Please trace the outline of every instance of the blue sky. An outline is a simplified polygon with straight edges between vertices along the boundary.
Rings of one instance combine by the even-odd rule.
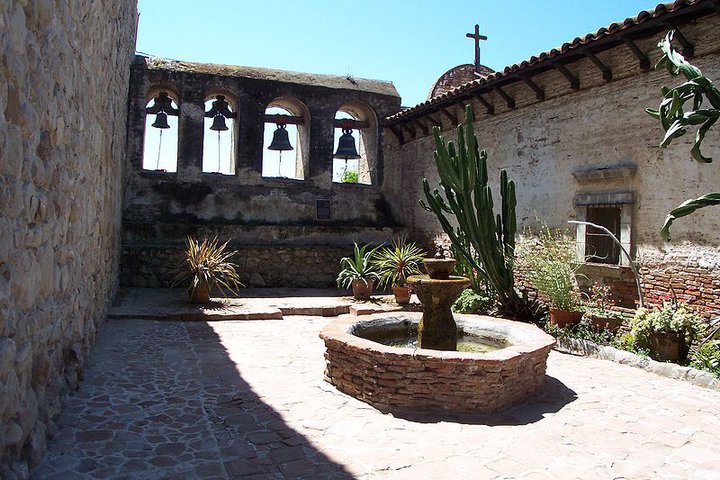
[[[152,55],[181,60],[255,66],[387,80],[393,82],[402,97],[403,106],[411,106],[425,100],[429,89],[438,76],[455,65],[474,62],[473,41],[464,36],[478,23],[482,34],[490,38],[482,44],[482,63],[497,70],[607,25],[654,7],[658,1],[638,0],[443,0],[365,0],[357,1],[299,0],[139,0],[140,15],[137,50]]]

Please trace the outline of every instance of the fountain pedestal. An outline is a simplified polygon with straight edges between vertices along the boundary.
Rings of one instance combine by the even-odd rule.
[[[458,328],[451,311],[452,305],[466,287],[470,285],[470,280],[464,277],[450,276],[449,274],[455,264],[455,260],[449,259],[426,259],[424,263],[430,275],[416,275],[408,277],[407,281],[418,297],[423,306],[423,315],[418,327],[418,342],[420,348],[427,349],[457,351]]]

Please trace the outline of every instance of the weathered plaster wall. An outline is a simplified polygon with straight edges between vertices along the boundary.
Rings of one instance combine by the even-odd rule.
[[[175,265],[187,235],[202,237],[218,235],[240,251],[241,274],[246,281],[253,277],[268,286],[330,286],[337,274],[338,252],[345,248],[345,255],[350,254],[353,242],[387,242],[401,227],[390,206],[398,192],[397,169],[385,169],[381,146],[385,140],[379,121],[400,109],[400,100],[392,84],[386,82],[242,67],[165,62],[137,57],[131,73],[129,128],[125,194],[123,204],[123,248],[121,283],[130,286],[169,286],[173,279],[167,270]],[[309,140],[304,147],[306,174],[303,180],[262,177],[263,129],[275,126],[263,123],[266,107],[277,98],[291,98],[302,104],[307,115],[303,129]],[[363,132],[367,137],[368,158],[375,159],[371,173],[372,185],[332,183],[333,123],[338,108],[348,105],[357,106],[368,126]],[[161,88],[175,96],[179,104],[178,169],[174,173],[143,170],[143,144],[147,101]],[[204,101],[215,92],[222,92],[237,106],[235,154],[236,167],[232,176],[202,172]],[[331,219],[316,219],[316,203],[319,199],[330,203]]]
[[[63,392],[76,388],[82,363],[105,316],[109,296],[117,284],[120,223],[121,174],[125,148],[127,89],[131,56],[134,46],[137,15],[135,1],[84,0],[64,1],[39,0],[27,1],[5,0],[0,5],[0,221],[0,478],[9,479],[27,477],[27,465],[36,462],[44,450],[46,431],[59,411]]]
[[[481,146],[488,150],[491,185],[498,185],[499,170],[505,168],[517,185],[518,199],[517,215],[520,225],[533,225],[537,217],[551,226],[568,226],[565,221],[576,218],[575,197],[580,194],[632,192],[636,201],[632,209],[632,246],[645,266],[651,289],[661,291],[667,287],[668,280],[692,301],[713,309],[720,309],[720,214],[712,208],[677,221],[673,228],[673,243],[663,246],[658,234],[666,213],[685,199],[720,189],[720,169],[714,164],[702,165],[690,159],[691,135],[677,141],[668,150],[657,147],[664,133],[658,122],[643,112],[646,107],[656,108],[661,98],[660,86],[679,84],[682,80],[663,71],[642,72],[628,48],[619,47],[597,54],[613,71],[614,80],[606,83],[597,68],[587,59],[567,66],[580,80],[581,91],[573,92],[565,78],[555,71],[549,71],[532,79],[545,90],[547,101],[538,102],[532,90],[520,82],[504,88],[517,102],[517,110],[510,110],[502,99],[494,94],[484,95],[495,107],[496,115],[487,115],[481,105],[473,103],[477,117],[475,128]],[[388,164],[401,163],[403,200],[401,216],[413,226],[415,235],[429,241],[441,231],[435,217],[416,206],[422,196],[421,179],[428,176],[433,186],[438,183],[432,154],[434,147],[431,135],[400,145],[393,139],[387,146],[385,157]],[[714,15],[682,27],[683,32],[695,45],[695,62],[711,79],[720,80],[720,38],[715,34],[720,28],[720,16]],[[637,172],[628,178],[606,179],[579,182],[571,173],[579,170],[618,164],[629,161],[637,165]],[[660,56],[656,48],[660,35],[636,42],[654,64]],[[716,129],[706,137],[705,153],[720,159],[720,135]],[[456,135],[445,117],[437,113],[433,116],[444,121],[444,136],[451,140]],[[604,266],[602,270],[608,279],[626,277],[625,273]]]

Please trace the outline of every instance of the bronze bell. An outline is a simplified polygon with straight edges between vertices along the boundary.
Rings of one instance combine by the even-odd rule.
[[[164,111],[161,111],[157,113],[155,121],[151,126],[156,128],[163,129],[169,129],[170,127],[167,120],[168,116],[167,115]]]
[[[225,117],[221,114],[216,114],[213,119],[213,123],[210,127],[210,130],[217,131],[224,131],[228,130],[228,128],[225,122]]]
[[[355,144],[355,140],[352,134],[352,129],[347,129],[343,128],[343,133],[338,142],[337,150],[333,156],[335,158],[342,158],[346,160],[351,159],[359,159],[360,157],[357,151]]]
[[[268,150],[283,151],[294,150],[289,140],[289,136],[286,129],[286,125],[282,124],[277,124],[277,129],[275,130],[271,144],[268,146]]]

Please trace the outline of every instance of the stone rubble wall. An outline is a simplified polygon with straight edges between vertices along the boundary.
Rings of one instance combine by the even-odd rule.
[[[136,1],[86,0],[6,0],[0,3],[0,218],[0,479],[25,478],[44,452],[46,434],[52,431],[52,418],[59,413],[64,392],[77,388],[84,360],[106,313],[109,299],[117,285],[120,223],[122,165],[125,153],[127,102],[130,63],[135,41],[137,18]]]
[[[277,246],[239,246],[230,248],[239,252],[229,259],[235,263],[242,283],[245,287],[322,288],[336,288],[335,280],[340,270],[340,258],[352,255],[352,247],[322,246]],[[137,245],[122,247],[120,282],[122,286],[145,287],[173,287],[184,288],[188,285],[174,285],[173,281],[177,274],[179,265],[182,261],[184,249],[177,246],[168,247]]]
[[[517,108],[512,111],[496,93],[483,95],[495,108],[495,115],[487,115],[482,104],[472,101],[476,116],[475,129],[481,147],[488,151],[488,170],[497,205],[500,169],[505,169],[517,186],[519,228],[537,225],[538,218],[552,227],[570,228],[566,220],[578,219],[579,212],[575,205],[575,196],[633,192],[631,241],[635,256],[641,260],[649,291],[666,292],[671,284],[680,296],[708,311],[720,309],[720,216],[715,206],[676,221],[672,229],[673,241],[666,245],[660,239],[659,230],[668,211],[687,199],[720,189],[720,168],[715,164],[720,155],[720,130],[716,129],[707,135],[704,144],[704,154],[715,158],[716,162],[708,165],[693,161],[689,154],[694,134],[678,139],[666,150],[658,146],[664,134],[659,122],[645,113],[645,108],[657,108],[661,100],[660,87],[680,85],[684,78],[671,76],[664,70],[643,72],[629,49],[622,45],[596,54],[613,71],[613,81],[605,82],[596,66],[587,58],[568,64],[567,68],[580,78],[580,91],[572,91],[567,80],[554,69],[532,78],[545,91],[546,101],[539,101],[532,90],[521,82],[502,88],[516,100]],[[439,182],[433,158],[434,140],[429,134],[400,145],[393,137],[386,146],[386,163],[402,165],[402,201],[395,215],[412,226],[412,238],[428,244],[443,233],[435,216],[418,207],[418,199],[424,198],[420,181],[426,176],[434,188]],[[711,79],[720,83],[720,15],[714,14],[682,26],[682,32],[695,46],[695,55],[691,60]],[[600,267],[593,279],[617,283],[620,304],[632,307],[637,296],[628,267]],[[622,178],[598,175],[594,178],[576,179],[572,172],[628,163],[637,164],[635,175]],[[660,55],[656,45],[663,33],[636,42],[654,66]],[[443,133],[448,141],[457,137],[446,116],[435,113],[432,117],[443,122]],[[452,113],[461,117],[460,107],[452,107]]]

